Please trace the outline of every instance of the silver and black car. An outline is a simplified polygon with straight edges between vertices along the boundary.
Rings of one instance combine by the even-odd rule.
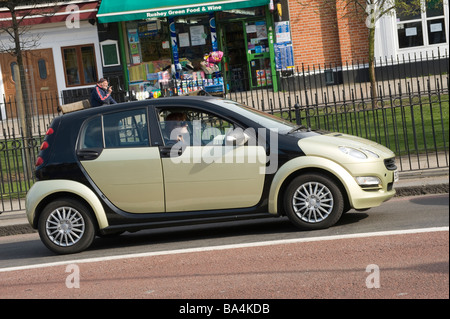
[[[26,206],[29,223],[38,230],[42,241],[51,250],[60,254],[76,253],[89,248],[96,235],[116,234],[148,228],[224,221],[271,216],[287,216],[292,223],[304,229],[323,229],[334,225],[344,213],[351,209],[362,210],[377,206],[394,196],[395,192],[393,185],[397,178],[394,154],[388,149],[372,141],[340,133],[314,131],[226,99],[205,96],[161,98],[92,108],[62,115],[54,119],[45,137],[36,165],[36,182],[27,194]]]

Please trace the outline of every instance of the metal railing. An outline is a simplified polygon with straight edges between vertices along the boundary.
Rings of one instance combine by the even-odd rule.
[[[377,62],[376,70],[377,80],[377,94],[373,97],[368,75],[368,66],[364,63],[354,63],[343,66],[336,65],[301,67],[289,72],[280,72],[273,77],[271,82],[259,79],[260,87],[252,88],[248,78],[235,79],[224,84],[226,97],[312,129],[335,131],[360,136],[382,144],[393,150],[397,155],[397,164],[401,172],[449,167],[449,108],[448,57],[446,52],[444,56],[418,57],[387,59]],[[14,99],[3,98],[0,103],[0,211],[24,210],[24,196],[35,180],[33,174],[26,173],[24,160],[35,160],[46,131],[54,117],[59,115],[58,106],[69,99],[66,94],[60,96],[34,95],[34,104],[46,106],[33,109],[30,116],[32,138],[23,138],[21,123],[16,116],[16,104]],[[115,98],[119,101],[133,100],[132,92],[115,92]],[[90,98],[86,89],[86,93],[72,96],[70,102]],[[278,89],[274,90],[273,85],[264,85],[277,80]]]

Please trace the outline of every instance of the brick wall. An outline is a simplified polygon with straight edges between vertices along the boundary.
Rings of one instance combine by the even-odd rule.
[[[353,3],[343,0],[337,0],[336,5],[337,9],[336,12],[338,24],[342,64],[347,62],[350,64],[352,60],[355,63],[368,62],[368,29],[365,23],[365,16],[364,11],[361,7],[357,6]],[[349,4],[347,7],[344,5]]]
[[[288,0],[291,26],[291,32],[294,49],[295,63],[297,68],[303,65],[327,66],[336,64],[355,63],[362,60],[367,61],[368,43],[368,30],[363,20],[357,18],[351,14],[345,15],[345,11],[343,5],[344,0]]]

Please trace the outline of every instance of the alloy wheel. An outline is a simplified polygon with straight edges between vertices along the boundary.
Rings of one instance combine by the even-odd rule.
[[[80,212],[72,207],[59,207],[50,213],[46,221],[45,227],[48,238],[56,245],[62,247],[68,247],[74,245],[82,238],[85,231],[85,222],[83,217]]]
[[[292,198],[292,207],[296,215],[303,221],[309,223],[317,223],[326,219],[332,212],[334,205],[334,200],[331,191],[324,185],[318,182],[307,182],[296,189]]]

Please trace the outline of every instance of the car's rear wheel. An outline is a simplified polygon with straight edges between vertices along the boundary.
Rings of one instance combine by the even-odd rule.
[[[58,254],[70,254],[80,252],[88,248],[91,244],[95,236],[95,228],[92,216],[88,207],[81,202],[70,198],[63,198],[50,203],[45,207],[40,216],[38,224],[39,235],[42,241],[49,249]]]
[[[340,218],[343,212],[344,204],[343,196],[339,187],[331,180],[324,175],[316,173],[311,174],[304,174],[293,179],[288,186],[284,195],[284,205],[285,211],[291,222],[295,225],[303,229],[318,229],[327,228],[335,224]]]

